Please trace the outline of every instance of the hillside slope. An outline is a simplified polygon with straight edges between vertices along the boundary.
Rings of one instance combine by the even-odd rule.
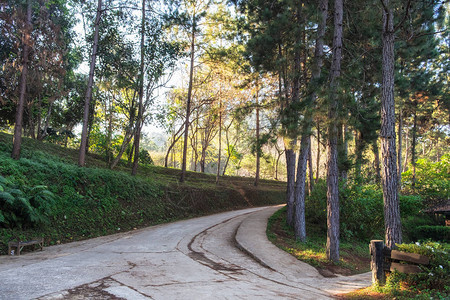
[[[281,182],[262,180],[259,187],[254,187],[252,178],[228,177],[221,177],[219,184],[215,185],[215,176],[200,173],[188,172],[187,181],[181,185],[178,181],[180,170],[154,166],[146,167],[140,166],[137,177],[129,176],[130,170],[123,161],[116,170],[109,170],[101,157],[92,154],[87,157],[87,167],[81,168],[76,165],[78,154],[77,150],[24,138],[21,159],[17,161],[10,159],[12,135],[0,133],[0,254],[6,254],[7,242],[15,238],[27,239],[38,236],[43,236],[47,245],[94,237],[175,220],[246,207],[278,204],[284,201],[285,183]]]

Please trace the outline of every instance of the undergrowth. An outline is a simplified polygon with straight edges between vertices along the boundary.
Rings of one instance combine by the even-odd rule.
[[[267,235],[270,241],[287,252],[293,254],[296,258],[309,264],[319,269],[319,271],[328,270],[328,275],[332,275],[329,273],[337,273],[345,275],[357,274],[370,270],[368,262],[370,258],[367,251],[368,247],[365,242],[356,240],[342,240],[340,244],[341,258],[339,262],[335,263],[327,259],[326,254],[326,231],[315,223],[307,222],[307,241],[302,243],[296,240],[292,229],[286,223],[286,207],[284,207],[269,218],[267,229]]]
[[[76,165],[77,151],[25,138],[20,160],[10,159],[12,137],[0,132],[0,254],[6,254],[8,240],[17,239],[26,240],[35,237],[44,237],[45,245],[60,243],[94,237],[170,221],[234,209],[282,203],[284,199],[284,183],[262,180],[259,187],[254,187],[251,179],[232,177],[222,177],[216,186],[215,176],[189,172],[186,183],[179,184],[179,170],[150,166],[140,166],[138,176],[129,175],[130,170],[123,161],[115,171],[106,168],[106,163],[97,156],[89,155],[87,160],[90,167],[80,167]]]

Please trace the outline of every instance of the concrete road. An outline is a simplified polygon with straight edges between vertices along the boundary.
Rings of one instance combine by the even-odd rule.
[[[78,242],[44,248],[43,252],[39,251],[19,256],[0,256],[0,299],[205,299],[327,299],[336,293],[354,289],[370,284],[370,276],[325,279],[313,268],[295,260],[285,264],[282,251],[275,247],[271,249],[264,234],[267,217],[277,209],[276,208],[255,208],[230,212],[151,227],[130,232]],[[240,237],[239,248],[236,241],[236,231]],[[253,227],[264,227],[255,232]],[[263,251],[257,251],[262,248],[270,248]],[[242,238],[247,235],[249,240]]]

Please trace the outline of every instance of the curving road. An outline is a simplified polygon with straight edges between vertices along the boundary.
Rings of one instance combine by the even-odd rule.
[[[167,224],[85,241],[45,248],[43,252],[35,252],[20,256],[0,256],[0,299],[203,299],[328,299],[335,293],[361,287],[367,285],[369,277],[365,275],[357,277],[324,279],[314,268],[295,260],[290,262],[290,256],[271,246],[264,235],[266,218],[275,211],[277,207],[255,208],[229,212]]]

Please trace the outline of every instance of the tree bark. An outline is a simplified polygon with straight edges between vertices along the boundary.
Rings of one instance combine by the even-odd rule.
[[[302,242],[306,242],[306,233],[305,210],[305,187],[307,160],[308,155],[309,151],[309,141],[308,143],[309,136],[303,133],[300,144],[301,142],[299,157],[297,167],[297,174],[295,188],[295,206],[295,216],[294,227],[295,237]]]
[[[136,130],[134,140],[134,149],[135,151],[131,175],[136,176],[139,161],[140,141],[141,129],[143,125],[143,114],[144,106],[143,108],[144,80],[144,58],[145,60],[144,54],[145,48],[144,50],[145,44],[145,0],[142,0],[142,11],[141,30],[140,59],[139,90],[139,94],[138,115],[136,123]]]
[[[315,183],[317,184],[319,180],[320,164],[320,157],[321,153],[320,148],[320,126],[319,122],[316,122],[317,130],[317,151],[316,168],[316,178]]]
[[[254,185],[257,186],[259,185],[260,173],[260,153],[261,149],[260,140],[260,117],[259,98],[258,100],[259,94],[259,87],[257,82],[256,87],[256,138],[256,168]]]
[[[402,169],[402,138],[403,118],[403,112],[401,107],[399,113],[399,114],[398,133],[397,131],[398,137],[398,185],[399,189],[401,187]]]
[[[401,224],[398,191],[398,182],[397,163],[395,139],[395,118],[394,87],[394,62],[395,58],[394,49],[394,21],[393,10],[390,6],[389,0],[381,0],[383,7],[382,42],[382,80],[381,129],[380,133],[381,141],[382,165],[382,179],[384,206],[385,228],[385,234],[386,244],[388,248],[395,248],[395,244],[402,242]]]
[[[347,138],[348,130],[347,125],[343,124],[345,125],[339,126],[338,132],[339,131],[339,152],[339,157],[341,160],[341,164],[343,164],[342,168],[340,171],[340,177],[341,181],[345,184],[347,181],[348,175],[348,171],[346,166],[347,164],[346,163],[348,159],[348,143]]]
[[[189,82],[187,99],[186,108],[186,112],[185,129],[184,136],[183,153],[181,173],[180,182],[185,182],[186,172],[187,148],[188,142],[189,117],[190,112],[193,83],[194,62],[195,54],[195,26],[196,28],[195,19],[195,15],[194,13],[191,35],[191,44],[190,67]]]
[[[96,59],[97,51],[99,36],[99,29],[100,21],[102,10],[102,0],[98,0],[94,31],[94,37],[90,62],[90,69],[87,90],[86,90],[84,110],[82,131],[80,147],[79,151],[79,155],[78,166],[85,166],[85,160],[87,144],[88,127],[89,119],[89,113],[90,103],[92,96],[92,90],[94,75]]]
[[[310,145],[308,155],[308,162],[309,180],[309,193],[310,195],[312,191],[314,186],[314,176],[313,172],[312,155],[312,151],[311,136],[309,136],[309,143]]]
[[[375,181],[378,185],[381,181],[381,169],[380,164],[379,149],[377,143],[377,141],[374,141],[372,145],[372,147],[375,159],[374,158],[375,176]]]
[[[413,103],[414,109],[413,126],[412,130],[412,134],[411,155],[411,163],[413,171],[412,172],[412,188],[415,189],[416,177],[416,153],[417,133],[417,100],[414,99],[414,105]]]
[[[408,170],[408,166],[409,150],[410,146],[408,145],[409,143],[409,129],[410,128],[406,127],[405,138],[405,156],[403,164],[403,170],[407,171]]]
[[[339,174],[338,165],[338,128],[337,124],[338,110],[337,87],[341,69],[342,47],[343,21],[343,0],[335,0],[334,9],[334,28],[333,49],[330,84],[330,99],[328,115],[330,122],[328,129],[327,154],[327,247],[326,251],[328,259],[336,262],[339,261],[339,201],[338,178]]]
[[[292,140],[285,149],[286,162],[287,174],[287,194],[286,198],[287,202],[287,225],[294,228],[294,205],[295,183],[295,168],[296,156],[294,150],[295,145],[296,141],[292,142]]]
[[[302,136],[300,145],[300,149],[297,172],[297,178],[295,188],[295,196],[294,200],[295,204],[295,216],[294,229],[296,238],[303,242],[306,241],[305,205],[305,192],[306,188],[305,184],[306,178],[306,170],[308,157],[310,153],[311,141],[310,137],[312,125],[312,107],[315,105],[316,95],[313,91],[310,100],[310,104],[311,108],[306,109],[304,124],[302,131]],[[319,3],[319,7],[321,18],[319,23],[318,34],[316,40],[314,62],[312,73],[312,85],[316,85],[320,77],[323,60],[323,40],[325,32],[328,9],[328,0],[321,0]],[[304,44],[307,41],[303,41]]]
[[[28,66],[30,49],[31,39],[31,29],[32,31],[31,17],[32,9],[31,0],[27,0],[27,8],[26,19],[22,41],[23,47],[22,68],[20,84],[20,88],[19,101],[16,107],[15,121],[13,143],[13,147],[11,157],[16,160],[20,159],[21,146],[22,138],[23,116],[24,110],[27,84]]]
[[[361,131],[356,130],[355,133],[355,158],[356,156],[355,163],[355,176],[358,182],[361,182],[361,175],[362,163],[363,159],[364,143]]]
[[[305,125],[302,126],[302,136],[300,142],[300,150],[297,165],[296,179],[294,195],[294,231],[296,239],[302,242],[306,241],[305,205],[305,190],[306,168],[308,146],[309,148],[306,130],[308,126],[308,120],[305,120]],[[300,88],[302,69],[302,54],[298,45],[294,46],[294,77],[292,97],[292,103],[300,103]],[[298,33],[298,32],[294,34],[298,36],[297,44],[301,44],[305,42],[303,33],[305,29],[304,18],[302,18],[302,7],[304,3],[302,1],[301,4],[297,6],[296,17],[297,21],[299,24],[298,28],[302,30],[302,34]]]
[[[222,100],[220,95],[219,102],[219,141],[218,158],[217,167],[216,180],[216,184],[218,184],[220,175],[221,160],[221,156],[222,132]]]

